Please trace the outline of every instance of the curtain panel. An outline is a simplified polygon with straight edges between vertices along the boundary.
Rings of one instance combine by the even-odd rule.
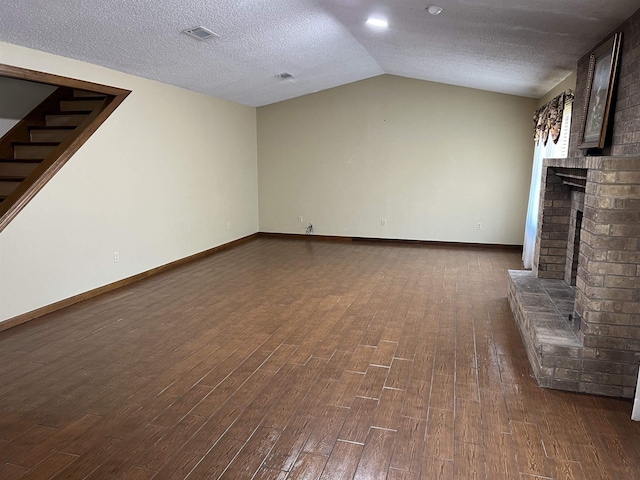
[[[574,97],[572,91],[566,91],[556,97],[536,111],[534,115],[534,140],[536,144],[534,154],[528,206],[523,245],[523,264],[525,269],[532,269],[535,251],[535,244],[538,222],[543,158],[565,158],[568,153],[568,145],[571,117],[571,107]],[[547,142],[550,136],[553,142]]]

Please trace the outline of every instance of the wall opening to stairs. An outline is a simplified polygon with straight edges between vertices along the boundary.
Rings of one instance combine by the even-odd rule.
[[[55,90],[57,87],[36,82],[0,76],[0,139],[9,131],[33,109]]]
[[[7,132],[0,139],[0,232],[4,229],[38,192],[62,167],[123,101],[132,92],[123,89],[45,73],[0,64],[0,77],[39,83],[53,87],[53,91],[45,99],[32,109]]]

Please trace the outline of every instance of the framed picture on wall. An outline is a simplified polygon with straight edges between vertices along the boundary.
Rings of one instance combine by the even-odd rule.
[[[622,33],[617,33],[591,54],[584,103],[580,135],[578,142],[578,149],[603,148],[605,143],[609,118],[611,113],[611,105],[618,65],[622,37]]]

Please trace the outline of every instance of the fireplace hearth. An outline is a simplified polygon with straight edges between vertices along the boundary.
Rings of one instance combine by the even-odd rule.
[[[544,387],[622,397],[634,397],[640,359],[640,158],[603,156],[545,160],[534,266],[532,271],[509,271],[509,302],[525,345],[535,378]]]

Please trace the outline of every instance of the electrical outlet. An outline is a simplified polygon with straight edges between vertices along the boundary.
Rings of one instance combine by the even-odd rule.
[[[227,222],[227,227],[226,227],[228,231],[230,229],[231,223],[232,222]]]
[[[114,252],[114,263],[118,263],[119,261],[119,252]]]
[[[303,218],[302,216],[298,216],[298,223],[303,223]]]
[[[476,230],[481,230],[482,228],[482,223],[477,223],[476,228]]]
[[[382,227],[386,227],[387,222],[386,219],[381,219],[381,225]]]

